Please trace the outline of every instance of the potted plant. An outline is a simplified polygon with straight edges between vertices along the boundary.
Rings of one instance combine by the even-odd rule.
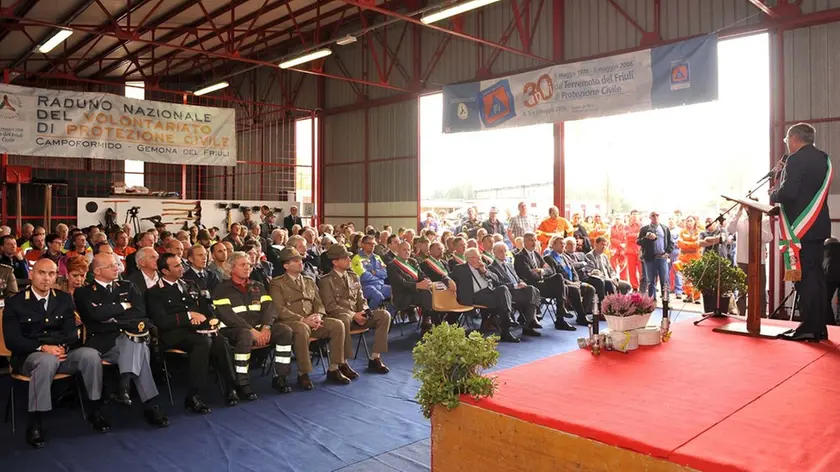
[[[605,297],[601,307],[601,312],[606,319],[609,329],[613,331],[627,331],[644,327],[647,323],[656,306],[655,300],[649,296],[638,293],[624,295],[617,293]]]
[[[736,291],[746,292],[746,276],[745,272],[720,255],[715,251],[706,251],[701,258],[687,264],[683,269],[683,273],[696,289],[700,290],[703,296],[704,311],[711,312],[720,306],[722,313],[728,313],[732,294]],[[720,268],[720,284],[718,293],[718,272]]]
[[[492,397],[497,387],[495,377],[482,376],[482,371],[496,365],[499,355],[496,348],[499,337],[495,336],[484,338],[478,331],[473,331],[467,337],[463,328],[447,323],[443,323],[427,331],[422,339],[413,349],[414,368],[413,377],[422,383],[416,397],[426,418],[431,418],[432,412],[435,406],[442,405],[448,410],[460,405],[460,394],[467,394],[477,398]]]

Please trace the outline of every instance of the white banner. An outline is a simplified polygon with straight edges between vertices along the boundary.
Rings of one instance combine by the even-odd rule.
[[[557,65],[496,79],[444,86],[443,133],[467,132],[568,121],[704,102],[717,99],[717,40],[714,34],[659,47],[585,61]]]
[[[131,99],[113,94],[50,90],[0,84],[0,152],[19,155],[127,160],[175,164],[236,166],[235,110],[228,108],[215,108]]]

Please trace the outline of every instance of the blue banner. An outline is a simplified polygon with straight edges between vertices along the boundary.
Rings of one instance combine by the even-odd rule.
[[[443,133],[467,132],[582,119],[713,101],[718,98],[717,49],[717,36],[710,35],[669,45],[576,63],[558,65],[498,79],[444,86]]]

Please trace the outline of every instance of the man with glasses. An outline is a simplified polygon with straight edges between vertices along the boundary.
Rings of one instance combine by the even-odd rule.
[[[784,217],[781,222],[782,234],[780,241],[785,252],[785,280],[794,281],[801,301],[800,307],[802,322],[797,328],[782,335],[787,340],[817,342],[829,338],[826,326],[828,312],[825,274],[822,267],[824,242],[831,234],[831,223],[827,199],[832,179],[832,165],[828,155],[815,147],[815,129],[807,123],[799,123],[789,128],[785,141],[790,154],[786,161],[778,187],[771,189],[770,200],[779,204]]]
[[[351,266],[353,270],[360,279],[362,286],[364,295],[368,300],[369,305],[371,309],[379,308],[384,300],[391,298],[391,287],[384,282],[388,276],[387,269],[381,258],[374,253],[375,244],[375,240],[373,236],[367,235],[361,239],[361,248],[358,254],[354,256],[351,262]]]
[[[97,349],[104,360],[117,365],[120,375],[118,392],[111,396],[112,401],[129,406],[133,404],[130,395],[130,385],[133,380],[144,406],[144,417],[151,426],[166,427],[170,422],[156,403],[158,391],[154,381],[150,364],[149,333],[150,321],[146,315],[143,297],[131,282],[118,280],[118,266],[112,255],[102,253],[94,256],[92,266],[95,283],[77,288],[74,293],[76,308],[87,330],[85,346]]]
[[[494,312],[501,336],[501,341],[515,343],[520,342],[519,338],[510,333],[511,314],[513,310],[511,294],[507,286],[503,285],[498,276],[487,268],[477,248],[470,248],[465,251],[466,263],[455,267],[451,274],[457,288],[457,299],[459,303],[466,306],[481,305],[486,307]]]

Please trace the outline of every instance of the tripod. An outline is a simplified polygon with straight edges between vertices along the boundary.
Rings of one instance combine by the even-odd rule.
[[[138,216],[138,212],[136,208],[132,208],[126,211],[126,215],[125,224],[131,223],[134,231],[134,235],[140,234],[140,226]]]
[[[795,294],[793,307],[792,307],[790,316],[789,321],[793,321],[793,318],[796,312],[799,308],[800,297],[795,287],[785,296],[785,297],[773,312],[768,315],[768,318],[774,318],[774,316],[782,311],[785,307],[788,300],[791,296]]]

